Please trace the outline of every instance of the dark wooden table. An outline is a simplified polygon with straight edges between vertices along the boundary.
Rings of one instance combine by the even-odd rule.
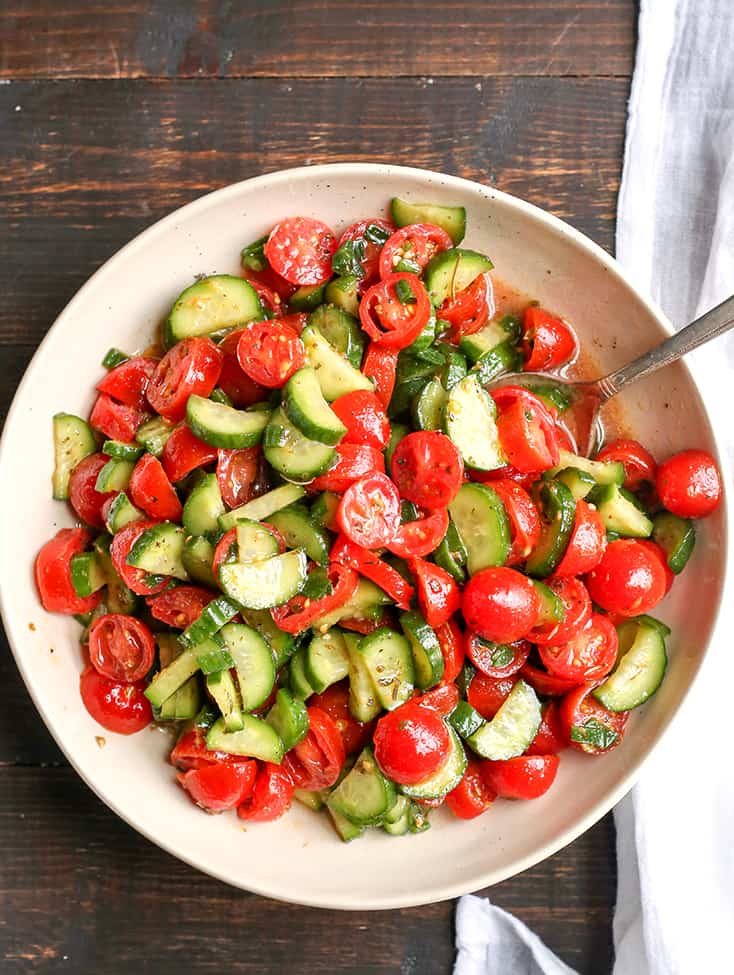
[[[43,333],[85,279],[126,241],[162,215],[212,189],[262,172],[308,163],[345,160],[385,161],[428,167],[487,182],[550,209],[611,250],[635,32],[634,0],[201,0],[195,3],[173,0],[5,0],[0,7],[0,281],[0,410],[4,417],[16,386]],[[66,764],[28,699],[4,639],[0,648],[0,970],[116,974],[150,971],[281,973],[449,973],[453,956],[453,902],[385,913],[342,913],[289,906],[237,891],[184,866],[137,835],[97,801]],[[609,816],[566,850],[489,892],[495,902],[517,914],[580,972],[601,975],[610,969],[615,876],[613,826]],[[33,518],[31,510],[2,516]]]

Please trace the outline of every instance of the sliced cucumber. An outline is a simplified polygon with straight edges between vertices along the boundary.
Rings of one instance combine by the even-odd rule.
[[[611,531],[623,537],[642,538],[648,538],[653,532],[653,522],[638,506],[634,498],[616,484],[609,484],[596,488],[589,498],[595,504],[607,531]]]
[[[263,410],[239,410],[221,403],[193,394],[187,399],[186,422],[192,432],[205,443],[216,448],[235,449],[250,447],[260,442],[269,419],[269,413]]]
[[[324,296],[327,302],[354,316],[359,315],[359,302],[358,287],[361,280],[353,275],[346,275],[335,278],[327,284]]]
[[[327,806],[328,812],[336,832],[339,837],[343,842],[347,843],[359,838],[365,833],[365,827],[356,825],[336,811]]]
[[[379,825],[384,817],[395,801],[396,793],[394,784],[384,776],[376,762],[370,746],[362,751],[353,767],[332,792],[327,800],[328,807],[358,826]]]
[[[304,488],[294,484],[284,484],[241,506],[228,512],[219,518],[219,528],[223,531],[227,531],[235,526],[241,520],[263,521],[268,519],[272,514],[302,498],[305,493]]]
[[[183,507],[182,521],[187,534],[196,536],[218,531],[218,519],[225,512],[225,508],[216,474],[210,473],[204,475],[192,489]]]
[[[479,470],[492,470],[505,465],[508,461],[500,445],[496,424],[497,409],[491,396],[484,390],[475,376],[469,375],[454,385],[448,394],[445,407],[445,431],[458,449],[466,465]]]
[[[53,437],[55,465],[52,479],[53,497],[58,500],[66,500],[69,496],[69,482],[72,471],[83,459],[98,450],[93,431],[87,422],[74,414],[58,413],[53,418]]]
[[[335,446],[343,437],[347,431],[345,426],[327,403],[321,391],[317,374],[312,367],[304,367],[296,372],[287,382],[284,390],[283,409],[290,420],[306,437],[324,444]]]
[[[141,534],[134,544],[126,559],[127,564],[153,575],[170,576],[185,581],[189,579],[182,560],[183,551],[186,534],[183,528],[171,522],[161,522],[151,527]]]
[[[69,571],[72,585],[77,596],[81,598],[87,598],[106,584],[106,574],[95,552],[83,552],[71,557]]]
[[[353,633],[343,633],[344,639],[349,659],[349,709],[351,714],[357,721],[368,722],[377,716],[381,710],[376,688],[363,656],[359,651],[359,645],[360,639]]]
[[[444,422],[444,412],[447,400],[447,394],[438,378],[434,376],[423,388],[413,401],[412,410],[413,417],[416,427],[423,430],[442,430]]]
[[[324,800],[322,797],[321,792],[295,789],[293,793],[293,798],[307,808],[313,811],[318,811],[324,807]]]
[[[400,792],[414,799],[438,799],[442,798],[459,784],[467,768],[467,758],[459,736],[451,725],[447,724],[451,747],[448,755],[444,762],[434,774],[417,785],[409,786],[404,785],[400,786]]]
[[[323,396],[330,402],[347,393],[360,389],[373,390],[374,386],[373,381],[352,364],[347,358],[334,348],[329,343],[319,330],[309,325],[303,331],[301,338],[305,346],[307,363],[316,371]]]
[[[243,728],[235,732],[227,732],[223,718],[218,719],[208,732],[206,740],[207,748],[232,754],[250,757],[277,764],[281,763],[284,754],[283,743],[271,725],[247,713],[243,717]]]
[[[526,571],[528,575],[545,578],[554,572],[564,555],[574,527],[576,503],[569,489],[560,482],[550,481],[540,484],[537,496],[541,512],[541,533],[539,541],[526,562]]]
[[[318,526],[329,531],[338,531],[338,527],[336,521],[336,513],[341,499],[339,495],[329,491],[322,491],[312,505],[310,512],[311,519]]]
[[[100,470],[96,479],[95,490],[100,493],[125,491],[128,487],[135,464],[131,461],[119,460],[111,457]]]
[[[163,669],[157,673],[144,692],[153,707],[158,708],[187,681],[200,670],[199,647],[187,647]]]
[[[470,375],[476,375],[481,385],[486,386],[504,372],[518,372],[522,367],[522,356],[518,348],[510,343],[506,342],[485,353],[472,368]]]
[[[306,651],[306,647],[300,647],[292,656],[289,663],[289,685],[293,695],[302,700],[306,699],[315,693],[308,680],[305,669]]]
[[[680,573],[687,563],[694,549],[696,537],[694,524],[691,520],[682,518],[664,510],[656,515],[653,521],[652,539],[663,548],[670,568],[676,574]]]
[[[409,832],[411,801],[405,796],[399,793],[394,804],[388,811],[383,818],[382,827],[388,834],[397,836],[404,835]]]
[[[485,720],[480,713],[473,708],[467,701],[460,700],[453,711],[450,715],[448,720],[459,735],[464,739],[470,738],[485,722]]]
[[[143,449],[141,446],[120,441],[107,439],[102,446],[102,453],[109,457],[120,460],[135,461],[142,455]]]
[[[405,637],[383,626],[362,639],[359,644],[359,651],[362,655],[377,692],[378,700],[386,710],[393,710],[411,697],[415,686],[415,670],[410,643]]]
[[[493,269],[493,263],[488,257],[472,250],[453,248],[441,252],[432,258],[425,269],[424,278],[426,287],[433,305],[438,308],[449,296],[453,296],[468,287],[479,275]]]
[[[493,320],[478,331],[470,335],[464,336],[460,339],[459,346],[460,351],[465,354],[472,363],[477,363],[485,354],[512,339],[514,330],[510,325],[508,328],[508,317],[500,320]]]
[[[265,458],[275,470],[290,480],[303,483],[307,483],[328,469],[337,457],[334,448],[306,437],[287,417],[282,407],[279,407],[273,415],[263,437],[263,447]]]
[[[244,725],[244,719],[238,689],[230,670],[225,669],[208,675],[206,679],[206,687],[207,691],[219,709],[223,718],[226,731],[230,732],[242,729]]]
[[[217,588],[218,584],[212,572],[212,566],[214,551],[214,547],[208,539],[202,536],[192,536],[185,540],[182,556],[183,566],[191,579],[203,585],[213,588]]]
[[[607,462],[595,461],[579,455],[574,454],[564,449],[559,449],[559,462],[557,466],[549,471],[549,476],[554,476],[566,468],[575,468],[588,474],[599,484],[623,484],[625,477],[624,465],[620,462]]]
[[[217,633],[193,647],[197,654],[197,660],[203,674],[208,675],[231,669],[233,665],[232,657],[227,649],[221,636]]]
[[[392,198],[390,206],[392,218],[397,227],[403,227],[411,224],[422,223],[432,224],[446,231],[456,247],[463,240],[466,230],[466,209],[462,206],[446,206],[437,204],[419,203],[411,203],[398,198]]]
[[[312,638],[307,648],[304,662],[307,680],[316,693],[321,693],[333,684],[347,677],[349,672],[349,658],[343,634],[335,627],[323,634],[318,634]]]
[[[318,307],[324,301],[325,289],[325,284],[318,285],[307,285],[299,287],[288,299],[288,304],[291,310],[301,312],[308,312]]]
[[[390,438],[385,449],[385,460],[387,469],[390,470],[392,461],[392,457],[399,442],[411,432],[408,426],[402,423],[392,423],[391,428]]]
[[[554,475],[554,479],[564,484],[570,491],[575,501],[581,500],[586,498],[596,485],[594,478],[588,473],[577,468],[565,468]]]
[[[195,718],[201,707],[201,693],[199,683],[196,676],[192,676],[163,703],[158,711],[158,719],[165,721],[188,721]]]
[[[284,688],[280,688],[277,693],[275,702],[268,714],[266,720],[274,729],[283,742],[284,751],[288,751],[307,735],[309,727],[309,719],[307,710],[302,700],[292,695]]]
[[[511,536],[509,519],[501,499],[492,488],[487,485],[476,483],[464,483],[449,506],[449,512],[467,552],[467,569],[470,575],[486,567],[503,565],[509,553]]]
[[[128,524],[146,517],[128,498],[124,492],[119,492],[112,501],[107,511],[105,522],[107,529],[111,534],[115,534]]]
[[[111,540],[107,535],[99,535],[92,544],[100,565],[104,568],[107,588],[105,599],[109,613],[118,613],[128,615],[135,615],[140,603],[140,598],[130,590],[122,580],[113,565],[109,552],[109,544]]]
[[[537,580],[532,580],[533,585],[539,598],[539,606],[536,626],[540,626],[548,623],[552,624],[561,622],[565,617],[565,606],[562,599],[546,584]]]
[[[360,578],[355,593],[341,606],[320,617],[311,624],[313,630],[317,632],[325,632],[342,619],[354,618],[360,620],[377,620],[382,616],[384,606],[390,604],[391,600],[381,588],[364,578]]]
[[[466,568],[468,554],[465,546],[451,518],[445,536],[432,555],[437,565],[449,572],[458,583],[463,585],[466,580]]]
[[[165,343],[168,348],[184,338],[205,335],[263,318],[263,309],[255,289],[243,278],[227,275],[214,275],[197,281],[182,292],[174,304],[166,323],[164,334]]]
[[[504,760],[521,755],[528,748],[538,731],[542,719],[540,703],[534,690],[522,680],[518,680],[492,720],[485,723],[468,738],[468,743],[473,750],[482,757],[493,760]]]
[[[325,530],[317,525],[306,508],[299,504],[295,504],[276,513],[270,517],[269,521],[284,537],[289,548],[303,548],[309,558],[320,565],[326,565],[329,559],[330,541],[328,534]]]
[[[276,674],[273,653],[264,638],[252,627],[237,623],[228,623],[221,629],[221,635],[231,656],[237,676],[244,711],[249,712],[261,706],[268,698],[273,690]]]
[[[436,338],[437,330],[437,322],[435,311],[431,305],[431,310],[429,318],[418,337],[405,349],[406,353],[412,356],[417,356],[425,354],[432,354],[432,347]]]
[[[444,364],[440,373],[440,378],[444,388],[450,391],[453,387],[457,383],[468,375],[467,361],[463,354],[449,344],[442,343],[435,348],[442,353],[444,360]]]
[[[150,453],[157,457],[160,457],[167,442],[173,431],[175,424],[159,416],[154,417],[140,426],[135,435],[136,441]]]
[[[308,325],[316,329],[332,348],[345,357],[355,369],[360,369],[365,346],[365,337],[355,316],[342,308],[329,304],[318,308],[309,316]]]
[[[223,563],[219,569],[219,582],[225,594],[246,609],[264,609],[274,607],[286,602],[300,591],[307,577],[307,559],[303,550],[294,550],[260,561],[246,564],[236,563]]]
[[[280,630],[274,622],[268,610],[243,610],[242,615],[245,622],[259,632],[268,644],[274,656],[276,671],[285,665],[291,657],[295,649],[295,641],[292,636]]]
[[[415,611],[401,613],[400,622],[402,630],[409,642],[413,657],[416,686],[422,690],[429,689],[441,681],[444,671],[444,659],[438,639],[435,632],[420,613]]]
[[[617,629],[619,640],[618,658],[613,671],[600,686],[593,691],[593,696],[610,711],[628,711],[643,704],[656,692],[663,680],[667,666],[667,655],[663,632],[657,622],[642,617],[625,621]]]
[[[203,608],[198,618],[186,627],[181,634],[180,639],[182,645],[190,645],[194,646],[213,637],[218,632],[232,619],[238,614],[239,608],[224,596],[220,596],[215,598]]]
[[[252,521],[244,520],[237,523],[236,530],[237,556],[236,561],[243,564],[258,562],[279,554],[280,548],[278,541],[273,532],[265,525]]]

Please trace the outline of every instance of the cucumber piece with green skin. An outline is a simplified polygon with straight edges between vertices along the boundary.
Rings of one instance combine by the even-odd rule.
[[[94,622],[102,616],[106,615],[109,611],[108,607],[105,602],[100,602],[91,612],[83,614],[74,614],[73,617],[83,628],[80,638],[80,643],[84,646],[88,645],[89,641],[89,632]]]
[[[450,515],[467,552],[467,569],[469,576],[486,567],[503,565],[509,553],[511,538],[509,519],[501,499],[489,485],[474,483],[464,483],[448,507]]]
[[[493,399],[482,387],[475,376],[470,375],[460,381],[449,391],[445,407],[445,431],[459,451],[466,465],[479,470],[492,470],[503,466],[508,463],[500,444],[496,423],[497,409]]]
[[[183,550],[186,534],[183,528],[169,521],[157,523],[138,537],[126,559],[127,564],[153,575],[170,576],[185,581],[189,579],[182,560]]]
[[[54,467],[52,479],[53,499],[66,500],[69,496],[69,482],[72,471],[84,458],[97,451],[97,443],[92,429],[86,421],[75,415],[64,413],[58,413],[53,418]]]
[[[400,614],[400,626],[409,643],[412,652],[416,686],[422,690],[427,690],[440,682],[444,672],[444,659],[438,639],[435,632],[418,611],[409,611]]]
[[[76,595],[81,598],[87,598],[106,584],[106,575],[95,552],[83,552],[73,556],[70,561],[70,578]]]
[[[435,311],[431,305],[430,316],[418,337],[406,348],[406,354],[413,356],[419,356],[425,353],[432,347],[437,335],[437,320]]]
[[[386,466],[389,472],[391,467],[392,457],[398,444],[411,431],[407,425],[400,423],[393,423],[391,426],[390,438],[385,449],[385,456]]]
[[[236,526],[239,521],[244,520],[260,521],[267,520],[274,513],[302,498],[306,492],[303,487],[293,484],[284,484],[219,517],[219,528],[224,532]]]
[[[409,833],[414,834],[423,832],[430,828],[429,815],[429,809],[424,807],[418,802],[411,802],[409,809]]]
[[[233,405],[231,400],[223,390],[216,386],[212,391],[209,397],[211,400],[217,403],[232,407]]]
[[[534,738],[540,726],[542,716],[540,702],[534,690],[522,680],[518,680],[494,717],[484,724],[467,739],[469,746],[481,757],[493,760],[505,760],[523,754]]]
[[[652,539],[664,550],[669,567],[676,574],[682,572],[694,549],[696,537],[694,524],[691,520],[682,518],[667,511],[663,511],[656,515],[653,521]]]
[[[105,522],[107,530],[113,535],[132,522],[145,518],[145,514],[141,511],[130,501],[125,492],[119,492],[112,501],[107,511]]]
[[[437,204],[421,203],[411,203],[396,197],[391,200],[390,208],[392,218],[396,226],[400,228],[411,224],[422,223],[432,224],[446,231],[456,247],[463,240],[466,230],[466,209],[462,206],[446,206]]]
[[[447,723],[450,741],[450,750],[446,758],[437,771],[427,779],[416,785],[408,786],[404,785],[400,786],[400,791],[407,796],[414,799],[438,799],[442,798],[457,786],[465,773],[468,763],[466,755],[460,739],[453,727]]]
[[[201,708],[201,693],[199,683],[196,676],[190,678],[172,695],[163,703],[158,711],[157,718],[163,721],[188,721],[195,717]]]
[[[167,349],[184,338],[209,335],[220,330],[232,328],[263,317],[263,308],[256,291],[245,279],[229,275],[213,275],[197,281],[182,292],[176,300],[166,322],[164,333],[164,341]]]
[[[384,817],[382,824],[383,829],[390,835],[401,836],[409,833],[410,819],[410,810],[411,804],[409,799],[405,795],[399,794],[393,806]]]
[[[416,427],[422,430],[441,430],[443,426],[444,414],[447,398],[447,394],[438,378],[434,377],[421,391],[413,401],[412,410],[413,419]]]
[[[556,410],[559,415],[563,414],[570,406],[573,400],[573,397],[567,386],[561,383],[535,383],[530,387],[531,391],[543,401],[547,406]]]
[[[135,435],[136,442],[155,457],[160,457],[167,442],[173,431],[175,424],[159,416],[154,417],[140,426]]]
[[[326,285],[324,296],[327,302],[354,316],[359,316],[359,302],[358,287],[360,279],[353,275],[344,275],[334,279]]]
[[[541,483],[537,493],[541,517],[541,532],[539,540],[526,563],[526,574],[543,579],[551,575],[557,567],[566,551],[574,527],[576,503],[570,491],[565,484],[554,481]]]
[[[306,678],[316,693],[322,693],[330,686],[347,677],[349,672],[349,657],[346,647],[344,636],[340,630],[333,628],[323,634],[317,634],[311,640],[306,650],[304,661]]]
[[[517,338],[512,327],[508,325],[508,317],[498,320],[493,320],[476,332],[462,337],[459,342],[459,349],[472,363],[476,363],[488,352],[504,344]]]
[[[183,566],[192,580],[211,588],[217,588],[218,584],[213,574],[212,569],[214,547],[208,539],[202,536],[192,536],[185,540],[182,556]]]
[[[297,789],[293,791],[293,798],[307,808],[313,811],[318,811],[324,807],[324,800],[320,792]]]
[[[156,674],[144,692],[153,707],[158,708],[187,681],[200,670],[199,655],[199,647],[187,647],[165,667]]]
[[[248,712],[261,706],[271,694],[275,683],[276,673],[273,653],[266,641],[254,628],[243,624],[229,622],[221,629],[221,636],[232,659],[238,681],[243,711]]]
[[[309,317],[308,326],[315,328],[331,347],[348,360],[355,369],[360,369],[365,347],[365,336],[355,315],[341,308],[331,304],[325,304],[316,309]]]
[[[269,419],[269,414],[262,410],[240,410],[194,394],[187,399],[186,414],[186,422],[193,433],[205,443],[216,448],[229,449],[239,449],[254,446],[261,440]]]
[[[386,627],[382,627],[362,639],[359,644],[359,651],[366,665],[376,689],[379,702],[387,711],[392,710],[404,703],[412,696],[415,685],[415,669],[410,643],[405,637]]]
[[[120,441],[108,439],[102,444],[102,453],[111,458],[119,460],[135,461],[143,454],[143,448],[139,445],[127,443]]]
[[[338,527],[336,521],[336,513],[341,499],[339,495],[329,491],[322,491],[318,496],[311,508],[310,513],[312,521],[318,526],[329,531],[338,531]]]
[[[653,522],[640,508],[633,497],[616,483],[602,486],[598,486],[589,496],[589,501],[594,503],[607,531],[612,531],[623,537],[632,538],[649,538],[653,530]]]
[[[355,824],[327,805],[327,809],[335,830],[340,839],[346,843],[350,842],[361,837],[365,831],[365,827],[359,826]]]
[[[239,607],[223,596],[215,598],[204,607],[198,617],[184,629],[179,638],[183,646],[189,645],[194,646],[211,638],[239,613]]]
[[[353,767],[331,793],[327,801],[328,808],[358,826],[379,825],[395,801],[396,795],[395,785],[382,772],[376,762],[371,747],[367,746],[360,754]]]
[[[300,647],[293,655],[290,660],[289,667],[289,685],[293,695],[300,699],[305,700],[316,692],[309,682],[306,673],[305,665],[306,661],[306,647]]]
[[[115,347],[111,347],[107,352],[101,361],[101,365],[105,368],[110,370],[123,363],[129,360],[130,356]]]
[[[269,266],[266,258],[264,254],[264,246],[268,239],[268,235],[264,235],[243,248],[241,252],[241,260],[243,267],[257,271],[263,271]]]
[[[349,659],[349,712],[356,720],[364,723],[370,721],[378,715],[382,709],[379,701],[376,687],[365,661],[359,650],[360,638],[353,633],[344,633],[343,635]]]
[[[325,289],[325,284],[318,285],[307,285],[301,286],[292,294],[288,300],[288,304],[290,309],[297,312],[308,312],[312,311],[316,308],[324,301]]]
[[[534,579],[532,582],[538,596],[539,602],[538,617],[535,625],[538,626],[550,623],[560,623],[565,617],[565,607],[562,599],[549,586],[544,583]]]
[[[197,654],[197,659],[203,674],[207,675],[230,669],[233,665],[233,660],[220,635],[215,634],[193,647]]]
[[[276,671],[285,665],[290,659],[295,651],[296,644],[292,636],[280,630],[274,622],[268,610],[243,610],[241,614],[246,624],[257,630],[269,646],[274,656]]]
[[[131,461],[119,460],[111,457],[100,470],[95,483],[95,490],[100,493],[118,492],[127,490],[135,464]]]
[[[360,578],[355,593],[342,606],[338,607],[315,620],[311,625],[312,629],[316,632],[325,632],[342,619],[354,618],[360,620],[376,620],[380,618],[386,605],[390,604],[391,600],[381,588],[365,578]]]
[[[283,408],[288,418],[305,436],[322,444],[333,446],[339,443],[348,430],[328,404],[322,394],[317,374],[312,367],[304,367],[296,372],[288,381],[283,392]]]
[[[559,449],[559,463],[547,473],[552,477],[566,468],[576,468],[588,474],[599,484],[615,484],[622,485],[625,478],[624,465],[620,462],[605,462],[592,460],[572,453],[564,449]]]
[[[140,604],[140,598],[130,590],[122,580],[115,569],[109,554],[109,545],[111,540],[109,536],[101,535],[94,540],[93,548],[98,560],[104,571],[107,589],[105,599],[108,612],[129,615],[135,615]]]
[[[443,385],[446,390],[451,391],[455,385],[467,376],[468,371],[466,359],[463,354],[453,347],[447,344],[442,344],[436,348],[440,350],[444,357],[444,363],[439,376]]]
[[[522,367],[522,356],[517,347],[509,343],[503,343],[483,355],[471,369],[470,375],[475,375],[482,386],[486,386],[499,376],[506,372],[518,372]]]
[[[218,575],[221,588],[228,597],[246,609],[267,609],[283,604],[299,592],[306,580],[307,574],[307,559],[303,550],[294,550],[257,562],[245,563],[225,563],[220,566]]]
[[[466,580],[466,568],[468,554],[465,546],[452,520],[449,518],[449,524],[445,535],[438,547],[433,554],[433,558],[436,564],[450,573],[457,582],[463,585]]]
[[[667,659],[664,632],[655,620],[642,617],[625,621],[617,629],[619,644],[617,661],[611,673],[591,694],[610,711],[628,711],[643,704],[656,692],[663,680],[667,667]]]
[[[162,632],[155,635],[155,641],[158,652],[158,657],[161,669],[165,668],[174,659],[182,652],[183,647],[178,638],[173,632]]]
[[[182,522],[187,534],[195,536],[204,535],[218,530],[218,519],[225,511],[217,476],[213,472],[204,475],[194,487],[185,502],[183,508]]]
[[[243,714],[243,728],[235,732],[227,732],[223,718],[218,719],[207,733],[206,744],[208,749],[258,759],[280,765],[284,754],[283,743],[271,725],[249,714]]]
[[[280,688],[277,693],[275,702],[268,713],[266,720],[274,729],[283,742],[284,751],[288,751],[305,737],[309,729],[309,719],[307,710],[302,700],[294,696],[284,688]],[[311,806],[311,808],[319,808],[319,806]],[[311,795],[318,795],[318,793],[311,793]]]
[[[467,701],[460,700],[448,719],[452,726],[463,739],[467,739],[477,731],[486,722],[480,713],[475,710]]]
[[[424,277],[425,285],[432,303],[436,307],[441,306],[447,298],[460,292],[471,285],[477,277],[493,268],[493,263],[488,257],[475,251],[455,247],[441,252],[433,257],[425,268]]]
[[[224,670],[206,676],[206,687],[207,691],[219,709],[223,718],[226,731],[230,732],[241,730],[244,725],[243,714],[237,687],[230,671]]]
[[[588,473],[577,468],[566,468],[554,475],[554,479],[564,484],[569,490],[573,496],[575,501],[584,499],[589,495],[596,485],[594,478]]]
[[[263,450],[265,458],[276,471],[291,481],[307,483],[328,469],[336,459],[336,452],[334,448],[306,437],[289,419],[281,406],[275,412],[265,430],[263,441]]]
[[[303,331],[301,337],[305,348],[307,364],[313,368],[317,373],[322,393],[327,401],[332,401],[347,393],[359,390],[373,391],[374,383],[329,343],[319,330],[309,325]]]
[[[236,530],[237,562],[244,564],[261,561],[280,554],[280,545],[275,535],[268,526],[249,520],[244,520],[237,523]]]

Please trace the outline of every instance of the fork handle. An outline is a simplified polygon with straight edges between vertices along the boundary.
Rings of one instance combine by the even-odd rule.
[[[664,341],[626,365],[599,380],[597,385],[604,403],[624,387],[644,377],[673,362],[711,340],[725,333],[734,326],[734,296],[731,296]]]

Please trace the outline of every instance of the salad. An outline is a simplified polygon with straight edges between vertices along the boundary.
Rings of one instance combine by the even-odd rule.
[[[78,618],[85,663],[80,683],[82,702],[107,731],[130,735],[156,721],[176,734],[170,760],[182,789],[208,813],[234,809],[243,821],[270,821],[285,813],[294,799],[328,815],[344,842],[375,826],[395,836],[425,830],[431,808],[444,804],[459,818],[474,818],[500,798],[534,799],[552,787],[564,748],[599,757],[621,744],[631,712],[654,695],[666,673],[668,627],[650,614],[664,598],[695,546],[694,520],[712,513],[722,495],[719,471],[709,454],[692,448],[658,463],[641,444],[628,438],[610,441],[591,459],[578,455],[563,416],[569,405],[561,383],[496,385],[503,372],[559,370],[578,356],[578,339],[568,324],[533,301],[502,308],[488,255],[462,247],[465,209],[395,200],[388,218],[363,219],[337,235],[320,220],[287,218],[242,251],[242,276],[218,274],[198,279],[175,300],[157,343],[138,355],[109,350],[90,416],[55,415],[53,497],[70,503],[81,525],[59,531],[36,556],[35,579],[44,608]]]

